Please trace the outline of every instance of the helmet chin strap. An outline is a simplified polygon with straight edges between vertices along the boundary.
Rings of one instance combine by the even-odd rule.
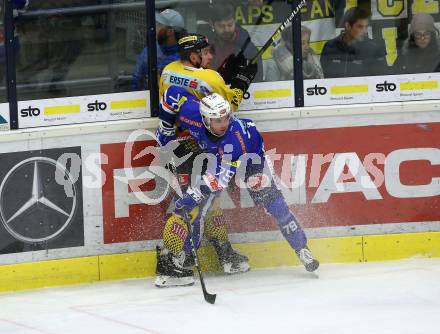
[[[209,119],[205,121],[206,117],[202,117],[202,120],[205,127],[207,131],[208,131],[214,136],[219,138],[223,136],[225,134],[219,135],[215,134],[211,129],[211,123]]]
[[[221,137],[225,134],[224,133],[220,135],[216,134],[209,128],[208,131],[213,135],[216,137],[220,138]]]

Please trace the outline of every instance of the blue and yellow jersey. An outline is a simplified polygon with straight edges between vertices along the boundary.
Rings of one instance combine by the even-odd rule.
[[[225,98],[230,103],[233,110],[236,111],[243,97],[243,92],[237,88],[232,89],[228,87],[222,77],[216,71],[209,69],[198,68],[186,66],[179,60],[168,64],[164,69],[160,78],[159,87],[159,94],[162,101],[165,91],[172,86],[176,86],[184,89],[193,95],[200,99],[209,94],[214,92],[219,94]]]

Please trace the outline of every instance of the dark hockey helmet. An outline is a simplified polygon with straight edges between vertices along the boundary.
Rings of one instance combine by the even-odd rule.
[[[191,34],[181,37],[178,41],[178,50],[182,58],[184,58],[192,52],[201,52],[201,50],[209,46],[208,38],[206,36],[195,34]]]

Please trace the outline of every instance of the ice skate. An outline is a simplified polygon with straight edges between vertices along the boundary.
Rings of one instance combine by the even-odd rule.
[[[176,257],[171,252],[166,249],[162,250],[157,246],[157,262],[156,273],[155,286],[160,287],[189,286],[194,284],[194,275],[192,270],[183,268],[184,256],[184,252],[182,252],[182,256]]]
[[[183,268],[186,269],[192,269],[195,265],[195,261],[194,257],[191,252],[186,252],[185,255],[185,259],[183,264]]]
[[[305,267],[305,269],[309,272],[313,272],[318,269],[319,265],[319,261],[314,258],[313,255],[307,246],[297,251],[296,252],[296,253],[302,263]]]
[[[213,244],[218,256],[219,260],[224,272],[228,274],[233,274],[246,272],[250,270],[250,267],[248,262],[248,258],[245,256],[240,254],[233,249],[229,241],[227,241],[221,244],[221,243],[217,241],[212,241]]]

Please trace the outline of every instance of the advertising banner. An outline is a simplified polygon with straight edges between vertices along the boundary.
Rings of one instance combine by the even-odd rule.
[[[149,91],[137,91],[135,92],[118,93],[108,94],[72,97],[26,101],[18,101],[19,127],[24,128],[57,125],[117,120],[150,117],[149,98]]]
[[[32,251],[73,247],[84,245],[84,233],[81,158],[81,147],[68,147],[60,149],[51,149],[5,153],[0,154],[0,254],[16,253]]]
[[[273,108],[291,108],[295,105],[294,98],[294,81],[277,81],[275,82],[269,82],[255,83],[251,85],[248,91],[244,96],[239,108],[240,111],[249,110],[263,110]]]
[[[304,80],[304,106],[318,106],[384,102],[416,101],[440,99],[440,73],[425,73],[421,74],[412,74],[379,76]],[[239,109],[240,111],[251,110],[261,110],[281,108],[292,108],[294,104],[294,81],[263,82],[251,84],[248,92],[244,97]]]
[[[286,200],[303,226],[307,228],[433,221],[440,220],[440,123],[389,125],[272,132],[264,133],[266,151],[273,162]],[[154,142],[140,141],[134,143],[128,160],[130,164],[124,164],[124,143],[101,145],[101,153],[107,155],[109,161],[102,166],[105,182],[103,190],[104,243],[160,239],[164,222],[170,205],[170,195],[157,204],[145,204],[135,191],[158,198],[165,191],[150,169],[153,164]],[[249,232],[277,230],[277,226],[262,208],[256,208],[249,195],[248,190],[233,186],[230,191],[222,193],[223,198],[222,205],[229,222],[230,232]]]
[[[305,106],[330,105],[383,102],[400,101],[412,101],[421,100],[440,99],[440,73],[401,75],[384,76],[343,78],[310,80],[304,81],[304,96]]]
[[[440,149],[438,145],[440,141],[440,123],[423,124],[391,125],[309,130],[274,132],[264,133],[266,151],[276,148],[276,154],[271,154],[274,161],[276,172],[280,177],[286,199],[300,222],[306,227],[322,227],[431,221],[440,221]],[[240,202],[234,202],[235,208],[230,220],[234,232],[255,231],[276,228],[261,208],[244,208]]]
[[[0,131],[7,131],[10,129],[9,122],[9,107],[8,103],[4,103],[0,104]]]
[[[150,154],[140,153],[147,148],[157,152],[155,141],[135,141],[131,149],[127,151],[127,143],[101,144],[101,154],[105,156],[107,163],[102,166],[103,176],[102,198],[103,214],[104,244],[120,242],[161,239],[167,209],[171,200],[170,196],[163,196],[163,200],[156,204],[146,204],[146,198],[153,198],[157,196],[153,193],[157,191],[159,197],[163,194],[159,184],[159,178],[154,174],[148,172],[148,168],[151,166],[154,156]],[[139,186],[137,194],[132,190]],[[124,163],[124,154],[128,160]]]

